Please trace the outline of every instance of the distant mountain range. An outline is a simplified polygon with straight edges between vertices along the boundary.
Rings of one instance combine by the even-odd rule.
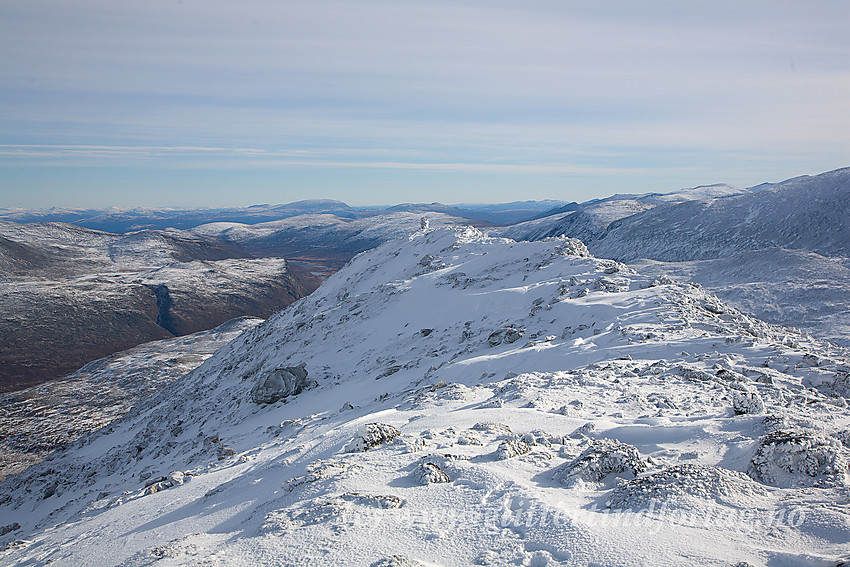
[[[187,229],[214,222],[254,224],[284,219],[301,215],[333,215],[339,218],[356,219],[380,215],[390,212],[408,212],[413,213],[436,212],[470,220],[499,224],[510,224],[529,219],[564,203],[555,200],[526,201],[498,204],[443,205],[439,203],[423,204],[402,204],[384,207],[352,207],[343,202],[334,200],[303,200],[287,204],[273,205],[264,204],[245,207],[181,209],[171,208],[119,208],[97,209],[56,208],[36,210],[0,209],[0,220],[23,223],[42,222],[60,222],[103,231],[117,233],[147,229]]]

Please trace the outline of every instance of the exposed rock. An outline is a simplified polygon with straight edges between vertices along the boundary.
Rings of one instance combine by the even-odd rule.
[[[425,462],[420,464],[413,470],[412,477],[418,484],[425,485],[439,483],[447,483],[452,481],[447,474],[437,465],[431,462]]]
[[[778,430],[762,437],[752,458],[749,473],[753,478],[767,484],[783,487],[806,485],[823,487],[830,486],[839,486],[847,484],[848,461],[840,441],[821,432],[801,429],[799,430]]]
[[[181,471],[173,471],[166,477],[159,477],[152,481],[146,482],[146,487],[143,493],[145,495],[153,494],[160,491],[183,484],[187,480],[189,475],[186,474]]]
[[[298,394],[311,385],[307,378],[307,371],[304,364],[293,367],[276,368],[260,375],[257,379],[254,387],[251,391],[251,398],[254,403],[263,404],[273,403],[290,396]]]
[[[356,452],[368,450],[386,443],[394,439],[400,435],[400,431],[393,426],[379,423],[368,423],[362,427],[358,437],[349,444],[348,448],[348,452]]]
[[[600,439],[595,441],[578,456],[574,461],[556,468],[554,474],[555,480],[568,486],[573,486],[577,481],[594,482],[600,482],[610,475],[636,475],[643,471],[646,467],[638,451],[634,446],[612,439]]]
[[[523,331],[513,326],[505,326],[491,333],[488,337],[488,344],[492,347],[498,346],[504,342],[509,344],[514,342],[521,338],[523,334]]]

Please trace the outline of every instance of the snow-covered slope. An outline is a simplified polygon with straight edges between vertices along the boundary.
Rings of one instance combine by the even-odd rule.
[[[601,238],[590,246],[594,253],[627,261],[644,258],[666,261],[684,261],[720,258],[736,252],[776,247],[806,250],[829,256],[850,256],[850,225],[846,222],[850,211],[850,167],[812,176],[798,177],[775,185],[765,186],[743,195],[704,201],[696,201],[660,206],[612,223]]]
[[[422,218],[426,218],[433,227],[460,225],[469,223],[464,219],[442,213],[426,212],[387,212],[363,218],[351,219],[328,214],[312,215],[301,215],[276,221],[251,225],[232,223],[213,223],[192,228],[193,233],[236,243],[255,254],[260,255],[303,253],[315,253],[327,250],[352,254],[368,250],[388,241],[402,237],[419,228]]]
[[[753,189],[743,189],[724,184],[716,184],[682,189],[671,193],[627,194],[618,194],[606,198],[591,200],[580,204],[572,203],[563,207],[553,209],[533,220],[517,223],[505,228],[491,230],[492,234],[518,240],[538,240],[549,237],[564,235],[580,239],[591,246],[603,236],[610,223],[662,205],[728,197],[750,193]]]
[[[265,317],[306,294],[304,289],[283,258],[253,258],[239,244],[178,230],[147,230],[123,234],[113,234],[60,223],[17,224],[0,220],[0,391],[19,389],[60,377],[91,361],[142,343],[209,329],[235,317],[247,315]]]
[[[742,315],[696,287],[644,277],[615,262],[588,257],[581,242],[563,239],[519,243],[486,237],[474,229],[427,230],[360,255],[316,291],[223,348],[205,363],[101,431],[0,485],[0,511],[6,548],[0,564],[119,565],[735,565],[830,565],[842,559],[850,533],[848,491],[848,357],[845,351]]]
[[[845,267],[850,250],[850,230],[846,221],[850,211],[850,167],[814,176],[797,177],[777,184],[765,184],[743,190],[724,185],[698,187],[664,195],[621,195],[581,204],[576,210],[490,231],[494,234],[520,240],[534,240],[561,235],[581,238],[594,254],[644,266],[653,273],[673,273],[700,283],[738,307],[774,323],[797,325],[821,337],[850,345],[845,298],[850,296]]]
[[[100,428],[128,411],[141,400],[198,366],[217,350],[247,330],[260,323],[263,319],[242,317],[227,322],[215,328],[185,336],[146,343],[92,362],[64,377],[24,390],[0,395],[0,473],[0,479],[22,470],[43,459],[48,453]]]
[[[641,272],[658,276],[664,274],[686,281],[698,282],[720,298],[757,317],[770,322],[799,328],[816,336],[850,347],[850,259],[837,257],[825,257],[813,252],[775,248],[741,252],[724,258],[686,262],[661,262],[649,260],[639,260],[629,264]]]
[[[549,237],[565,235],[592,243],[602,236],[609,224],[617,220],[646,210],[656,205],[638,199],[614,199],[604,200],[581,206],[576,210],[549,216],[498,229],[490,230],[492,234],[516,240],[525,240],[534,241]]]

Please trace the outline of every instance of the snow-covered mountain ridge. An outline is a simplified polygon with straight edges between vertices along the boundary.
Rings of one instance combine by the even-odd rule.
[[[828,565],[840,560],[850,533],[848,470],[850,362],[846,351],[740,314],[695,286],[645,277],[616,262],[590,257],[581,242],[564,238],[525,243],[487,237],[474,229],[425,230],[360,255],[310,295],[239,337],[189,374],[153,396],[107,427],[0,485],[0,506],[7,545],[0,564],[203,565],[592,565],[686,563],[708,565]]]
[[[742,191],[726,186],[696,188],[667,195],[672,198],[660,201],[654,196],[619,195],[583,204],[572,210],[494,230],[490,233],[518,240],[538,240],[549,236],[564,235],[582,239],[593,254],[635,264],[656,273],[678,274],[699,283],[740,309],[776,324],[791,324],[845,346],[850,345],[850,312],[846,309],[850,292],[847,267],[850,254],[850,232],[846,220],[850,214],[850,167],[815,175],[797,177],[775,184],[763,184]]]

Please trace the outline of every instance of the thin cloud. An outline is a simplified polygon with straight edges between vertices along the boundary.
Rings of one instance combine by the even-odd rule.
[[[502,3],[480,1],[310,0],[183,3],[37,0],[10,0],[0,5],[0,62],[0,167],[28,168],[148,161],[158,167],[205,167],[333,168],[466,173],[450,182],[466,201],[482,200],[469,176],[476,172],[540,172],[565,178],[631,171],[714,171],[711,181],[728,179],[743,167],[743,155],[756,156],[747,167],[757,182],[784,168],[813,172],[828,165],[843,166],[850,148],[850,34],[846,33],[850,2],[825,0],[810,4],[781,0],[637,3],[623,0],[602,3],[537,1]]]

